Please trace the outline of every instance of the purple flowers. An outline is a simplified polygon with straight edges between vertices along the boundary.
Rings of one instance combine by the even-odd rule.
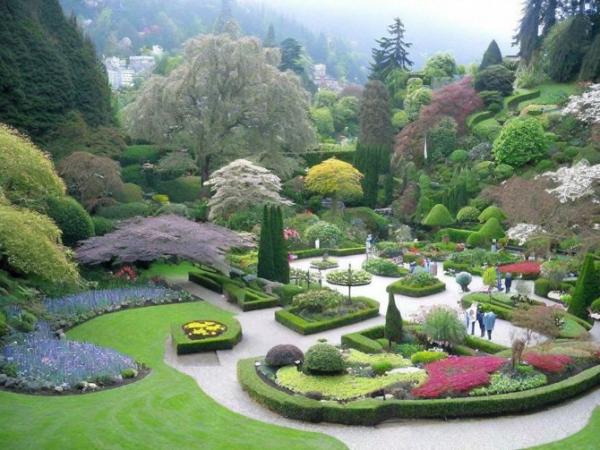
[[[2,351],[5,363],[13,366],[18,378],[29,382],[59,386],[67,384],[70,389],[83,381],[93,381],[104,378],[117,378],[126,369],[137,367],[134,360],[111,349],[103,348],[87,343],[57,339],[47,323],[40,322],[36,331],[29,333],[19,333],[11,336],[11,340]]]
[[[162,287],[149,286],[147,287],[140,287],[124,288],[101,290],[94,290],[67,296],[61,298],[45,299],[43,303],[48,312],[56,316],[64,318],[90,312],[102,312],[110,310],[116,307],[142,305],[149,302],[156,304],[165,303],[170,303],[178,299],[181,295],[179,292]]]

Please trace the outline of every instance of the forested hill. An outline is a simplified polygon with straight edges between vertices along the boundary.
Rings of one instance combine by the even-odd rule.
[[[97,58],[94,46],[78,29],[74,18],[65,18],[58,0],[1,0],[0,8],[0,121],[13,126],[37,140],[41,140],[62,123],[69,112],[79,112],[87,124],[93,127],[110,123],[112,119],[109,88],[104,69]]]

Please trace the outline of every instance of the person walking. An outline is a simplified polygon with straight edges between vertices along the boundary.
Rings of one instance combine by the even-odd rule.
[[[475,304],[472,304],[468,311],[469,319],[471,326],[471,335],[474,335],[475,329],[475,325],[477,321],[477,304],[473,303]]]
[[[484,314],[480,306],[478,306],[476,312],[476,319],[478,323],[480,330],[480,337],[484,338],[485,333],[484,318]]]
[[[465,310],[464,312],[464,316],[467,333],[468,333],[469,327],[471,321],[470,320],[470,310]]]
[[[505,277],[505,285],[507,295],[510,291],[512,284],[512,273],[508,272]]]
[[[494,328],[495,324],[496,318],[497,317],[495,313],[491,311],[489,311],[484,314],[483,320],[486,332],[487,332],[488,340],[492,340],[492,332]]]

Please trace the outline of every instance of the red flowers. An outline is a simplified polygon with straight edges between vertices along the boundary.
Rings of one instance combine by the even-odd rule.
[[[295,240],[300,239],[300,235],[297,230],[289,228],[285,228],[283,231],[285,240]]]
[[[473,357],[452,357],[431,363],[425,366],[428,373],[429,377],[425,383],[412,391],[413,395],[424,398],[436,398],[446,393],[466,392],[476,387],[489,383],[490,374],[499,369],[506,361],[505,359],[493,356]]]
[[[537,369],[550,373],[561,373],[566,367],[566,366],[572,363],[572,359],[569,355],[552,354],[526,353],[523,360]]]
[[[130,266],[124,266],[116,272],[114,276],[118,278],[127,279],[125,280],[131,281],[135,281],[137,277],[137,273],[134,267]]]
[[[522,262],[505,265],[499,267],[499,270],[504,273],[508,273],[533,274],[539,274],[541,270],[541,265],[539,262],[531,261],[524,261]]]

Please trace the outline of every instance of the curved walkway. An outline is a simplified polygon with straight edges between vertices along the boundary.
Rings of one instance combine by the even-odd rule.
[[[263,355],[274,345],[285,343],[293,344],[305,350],[322,337],[335,344],[339,343],[341,335],[383,323],[383,316],[345,327],[309,336],[301,336],[274,321],[274,308],[237,314],[237,318],[242,326],[244,338],[233,350],[207,354],[176,356],[170,344],[166,345],[165,361],[174,368],[193,377],[204,392],[229,409],[259,420],[305,430],[323,432],[336,437],[353,449],[478,449],[517,449],[559,440],[578,431],[586,425],[594,408],[600,404],[600,388],[578,399],[541,412],[526,415],[444,421],[438,420],[407,420],[387,422],[375,427],[353,427],[327,423],[313,424],[286,419],[254,402],[240,387],[236,375],[236,366],[239,359]],[[461,294],[455,282],[440,275],[447,283],[447,292],[422,299],[412,299],[397,295],[397,303],[405,318],[419,311],[421,306],[431,306],[437,304],[456,306]],[[356,295],[367,295],[380,301],[383,314],[387,305],[387,294],[382,295],[390,279],[375,277],[371,285],[352,289]],[[239,312],[235,307],[227,303],[222,296],[194,284],[181,281],[180,285],[195,295],[224,309]],[[498,321],[494,334],[494,341],[507,344],[515,327],[506,322]],[[338,258],[341,267],[347,267],[348,262],[359,268],[362,256]],[[475,278],[471,286],[474,291],[482,287],[480,279]],[[310,262],[306,260],[293,263],[294,267],[305,268]]]

